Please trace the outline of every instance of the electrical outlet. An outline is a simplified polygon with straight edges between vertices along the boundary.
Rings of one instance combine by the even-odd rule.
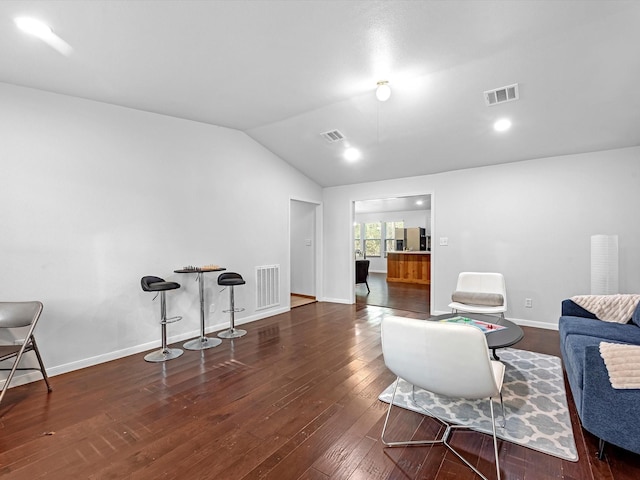
[[[448,237],[440,237],[439,241],[439,245],[442,246],[448,246]]]
[[[211,303],[209,307],[209,313],[214,313],[215,311],[215,304],[213,303]]]
[[[530,298],[525,298],[525,301],[524,306],[527,308],[532,308],[532,299]]]

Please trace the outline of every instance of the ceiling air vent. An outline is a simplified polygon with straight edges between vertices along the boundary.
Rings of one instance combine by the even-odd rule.
[[[345,137],[340,131],[336,130],[333,130],[321,133],[321,135],[327,142],[332,143],[340,141],[344,139]]]
[[[489,106],[511,101],[518,100],[519,98],[518,84],[511,85],[492,90],[486,91],[484,93],[485,101],[488,107]]]

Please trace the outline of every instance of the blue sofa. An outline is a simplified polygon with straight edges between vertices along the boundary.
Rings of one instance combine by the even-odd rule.
[[[583,428],[596,436],[600,439],[598,456],[602,459],[605,441],[636,453],[640,453],[640,415],[638,411],[640,404],[640,389],[614,389],[611,385],[606,367],[599,351],[599,345],[602,341],[640,345],[640,306],[636,309],[630,322],[626,324],[611,323],[599,320],[592,314],[570,300],[563,300],[562,305],[562,315],[559,320],[559,328],[562,356],[569,383]]]

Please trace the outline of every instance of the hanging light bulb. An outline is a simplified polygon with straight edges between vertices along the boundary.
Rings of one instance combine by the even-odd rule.
[[[388,81],[379,81],[377,83],[376,96],[379,101],[383,102],[389,99],[391,95],[391,90],[389,84],[388,86]]]

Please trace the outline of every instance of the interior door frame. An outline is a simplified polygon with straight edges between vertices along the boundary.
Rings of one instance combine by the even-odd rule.
[[[351,199],[350,225],[351,225],[349,238],[350,246],[351,258],[355,260],[354,235],[353,225],[355,222],[355,203],[359,201],[367,201],[380,199],[421,196],[430,196],[431,202],[430,219],[431,229],[430,234],[431,238],[430,281],[429,287],[430,295],[429,307],[430,315],[434,315],[434,305],[432,300],[434,298],[434,274],[437,255],[434,258],[434,251],[437,245],[434,241],[436,228],[435,223],[435,192],[423,192],[419,193],[407,193],[407,192],[395,194],[373,195],[366,197],[355,198]],[[356,303],[355,286],[355,280],[350,287],[350,297],[352,305]],[[350,274],[352,279],[355,279],[355,261],[352,261],[350,267]]]
[[[316,300],[319,302],[323,295],[322,280],[323,268],[322,270],[323,261],[322,252],[323,224],[322,220],[323,216],[323,207],[322,202],[293,196],[289,196],[289,203],[288,236],[287,238],[288,246],[289,281],[287,286],[288,296],[288,306],[291,308],[290,300],[291,296],[291,272],[293,267],[292,262],[292,258],[291,231],[292,227],[291,206],[293,201],[300,202],[315,206],[315,210],[314,246],[314,287]]]

